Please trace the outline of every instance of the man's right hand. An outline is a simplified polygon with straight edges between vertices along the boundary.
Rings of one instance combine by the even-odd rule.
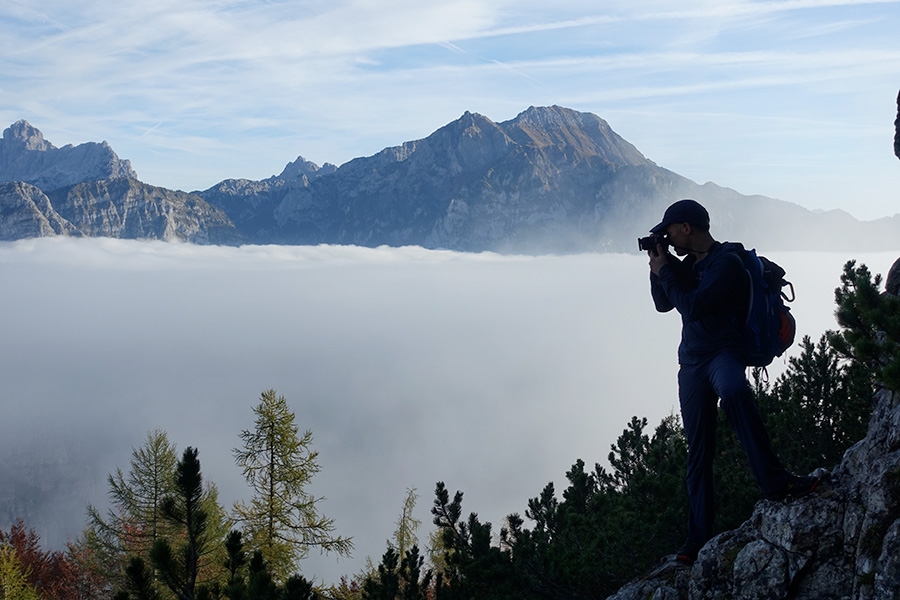
[[[651,251],[648,252],[650,269],[652,273],[656,274],[658,276],[662,267],[668,263],[668,248],[662,245],[657,245],[655,253]]]

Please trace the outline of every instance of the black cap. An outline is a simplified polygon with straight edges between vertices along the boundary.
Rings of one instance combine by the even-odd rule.
[[[703,230],[709,230],[710,221],[708,212],[704,207],[694,200],[690,199],[684,199],[676,202],[667,208],[662,221],[650,230],[653,234],[662,233],[671,223],[689,223],[693,226]]]

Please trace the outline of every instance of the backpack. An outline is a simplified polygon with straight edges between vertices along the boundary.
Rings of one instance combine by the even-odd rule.
[[[747,366],[756,367],[766,367],[777,357],[781,356],[793,343],[796,332],[796,322],[785,302],[792,302],[795,298],[793,285],[784,279],[786,273],[784,269],[769,259],[757,255],[755,249],[747,250],[739,243],[725,243],[726,248],[739,256],[750,279],[747,315],[744,326],[744,353]],[[790,298],[784,291],[785,286],[790,289]]]

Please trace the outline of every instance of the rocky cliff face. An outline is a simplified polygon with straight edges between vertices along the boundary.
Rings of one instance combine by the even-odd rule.
[[[202,244],[231,244],[240,242],[241,238],[230,221],[221,210],[210,206],[198,196],[154,187],[132,179],[111,179],[81,183],[47,192],[27,183],[17,182],[0,184],[0,240],[9,241],[25,238],[61,235],[77,237],[105,237],[188,242]]]
[[[749,520],[736,530],[722,533],[707,544],[692,567],[681,566],[673,561],[662,564],[657,570],[623,588],[607,600],[697,600],[704,599],[739,600],[789,599],[800,600],[895,600],[900,597],[900,392],[882,388],[878,394],[866,437],[847,451],[840,464],[831,472],[819,470],[824,480],[821,490],[808,497],[786,502],[759,501]],[[900,268],[900,259],[891,271]],[[892,289],[898,288],[894,279]]]
[[[42,133],[23,119],[4,130],[0,146],[0,182],[25,182],[45,190],[53,190],[85,181],[124,178],[137,179],[137,175],[132,169],[129,161],[120,159],[106,142],[98,143],[91,142],[75,146],[67,145],[59,149],[44,139]]]
[[[196,195],[154,187],[131,179],[115,179],[82,183],[50,193],[51,202],[58,212],[82,234],[91,237],[113,237],[127,239],[155,239],[167,241],[184,241],[203,244],[230,243],[240,240],[230,221],[221,210],[211,207]]]
[[[52,206],[48,197],[38,188],[26,182],[0,183],[0,240],[7,241],[31,237],[44,237],[58,235],[79,235],[77,229],[60,216]]]

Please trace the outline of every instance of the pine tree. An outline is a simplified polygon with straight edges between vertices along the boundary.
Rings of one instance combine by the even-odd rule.
[[[369,600],[425,600],[431,585],[433,570],[423,571],[424,559],[420,554],[416,532],[421,523],[413,514],[418,496],[414,488],[408,489],[392,541],[388,541],[388,547],[378,567],[373,567],[359,577],[363,582],[361,590],[361,598]]]
[[[160,600],[161,596],[155,585],[155,576],[152,569],[139,557],[132,557],[125,571],[127,582],[127,589],[116,594],[115,600]]]
[[[788,468],[801,473],[807,473],[818,467],[831,468],[839,463],[846,449],[865,436],[874,397],[873,380],[870,370],[855,361],[842,361],[835,349],[829,346],[827,335],[823,335],[815,345],[807,335],[802,341],[800,355],[789,359],[789,368],[775,383],[770,392],[760,398],[760,408],[764,415],[776,450]]]
[[[253,409],[256,416],[254,428],[241,433],[242,447],[234,450],[235,460],[253,491],[253,496],[249,504],[239,502],[234,505],[234,513],[246,536],[248,546],[253,549],[259,549],[278,581],[285,581],[294,570],[296,563],[304,558],[312,547],[346,556],[353,548],[351,539],[334,535],[334,521],[321,515],[317,506],[321,498],[316,498],[306,490],[311,480],[320,469],[317,460],[318,453],[311,449],[312,433],[308,430],[300,437],[294,415],[289,409],[285,398],[276,394],[275,389],[262,392],[259,404]]]
[[[525,593],[524,580],[513,561],[513,553],[492,544],[492,526],[490,522],[481,522],[476,513],[470,513],[468,519],[461,520],[463,492],[457,491],[452,501],[443,482],[438,482],[435,491],[435,498],[432,509],[433,521],[441,530],[444,568],[435,575],[434,593],[437,600],[451,600],[475,598],[487,600],[522,600],[528,597]]]
[[[857,361],[871,370],[876,379],[892,390],[900,390],[900,296],[881,292],[882,279],[880,274],[873,276],[866,265],[856,266],[856,261],[851,260],[846,263],[841,278],[842,286],[835,290],[836,311],[835,315],[842,331],[830,333],[829,340],[841,355]]]
[[[226,539],[225,545],[227,556],[225,566],[228,572],[228,580],[225,589],[224,596],[230,600],[244,600],[247,598],[246,581],[243,571],[247,562],[246,553],[243,548],[242,535],[240,531],[232,530]]]
[[[156,541],[150,551],[150,558],[159,575],[160,580],[180,600],[194,600],[201,557],[210,543],[207,535],[208,513],[203,506],[203,486],[197,450],[189,446],[184,452],[182,459],[177,463],[175,482],[175,493],[164,498],[161,505],[163,515],[168,522],[176,526],[182,537],[179,548],[174,548],[168,539],[162,538]]]

